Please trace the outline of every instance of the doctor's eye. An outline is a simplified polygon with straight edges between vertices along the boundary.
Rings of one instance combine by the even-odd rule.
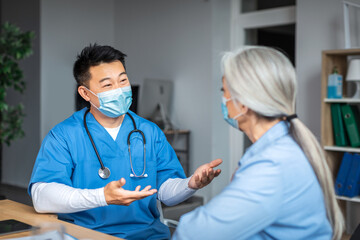
[[[220,90],[222,92],[224,92],[224,88],[222,86]]]

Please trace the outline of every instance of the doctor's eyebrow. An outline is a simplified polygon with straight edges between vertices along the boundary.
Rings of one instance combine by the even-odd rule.
[[[101,83],[102,83],[102,82],[110,79],[111,78],[107,77],[102,79],[98,82]],[[123,75],[124,75],[128,74],[124,71],[125,72],[121,72],[119,75],[119,77]]]
[[[128,74],[124,71],[125,72],[121,72],[119,75],[119,76]]]

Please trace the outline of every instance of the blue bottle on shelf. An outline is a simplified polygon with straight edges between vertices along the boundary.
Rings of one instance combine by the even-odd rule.
[[[332,72],[333,73],[328,76],[327,93],[327,98],[333,98],[337,99],[342,98],[342,96],[343,82],[342,77],[338,72],[336,67],[334,67]]]

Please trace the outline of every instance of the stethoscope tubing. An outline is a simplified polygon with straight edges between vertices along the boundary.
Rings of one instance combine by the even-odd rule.
[[[137,129],[137,127],[134,119],[129,112],[125,113],[129,116],[132,121],[134,128],[128,135],[127,140],[129,155],[132,174],[130,174],[130,177],[147,177],[147,174],[145,174],[146,166],[146,139],[144,134],[141,130]],[[142,137],[143,141],[144,157],[144,166],[143,171],[141,175],[136,175],[134,170],[133,167],[131,154],[130,145],[130,141],[131,135],[134,133],[140,133]],[[99,170],[99,176],[104,179],[107,179],[110,175],[110,170],[106,167],[105,167],[101,158],[98,152],[95,144],[92,137],[87,125],[86,118],[87,114],[89,113],[90,109],[87,109],[84,115],[84,126],[91,143],[96,154],[101,167]]]
[[[104,170],[105,168],[105,167],[98,152],[92,137],[90,131],[89,131],[87,126],[86,117],[90,110],[89,108],[88,111],[87,109],[84,115],[84,125],[88,136],[94,149],[98,159],[101,166],[101,169]]]

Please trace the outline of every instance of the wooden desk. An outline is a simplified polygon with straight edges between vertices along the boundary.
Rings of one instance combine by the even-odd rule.
[[[34,208],[26,205],[9,200],[0,200],[0,220],[14,219],[20,221],[24,222],[31,225],[38,225],[44,222],[58,222],[64,225],[67,233],[76,238],[87,238],[97,240],[119,240],[119,238],[96,231],[73,224],[59,220],[58,220],[56,215],[52,214],[40,214],[35,212]],[[29,236],[31,232],[27,231],[27,232],[18,233],[1,236],[0,239],[6,239],[18,237]]]

